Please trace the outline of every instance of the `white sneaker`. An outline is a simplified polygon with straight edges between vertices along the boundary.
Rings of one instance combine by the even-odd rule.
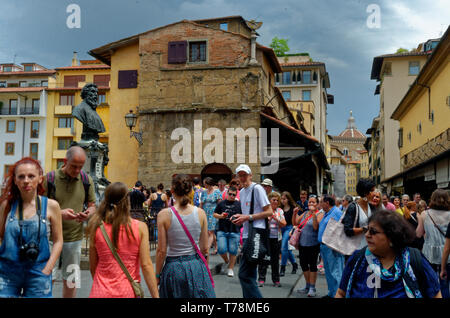
[[[233,269],[228,269],[227,276],[229,277],[233,277],[234,275]]]
[[[309,288],[305,287],[306,288],[298,289],[296,291],[297,293],[306,294],[309,292]]]
[[[314,288],[310,288],[308,293],[307,296],[310,297],[316,297],[316,292],[315,288],[313,289]]]

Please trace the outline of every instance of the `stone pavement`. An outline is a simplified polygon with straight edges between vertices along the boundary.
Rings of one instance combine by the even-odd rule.
[[[271,280],[271,272],[270,265],[267,273],[265,287],[259,288],[264,298],[307,298],[307,296],[296,292],[296,290],[305,286],[305,283],[300,268],[295,275],[291,274],[292,267],[289,264],[286,269],[286,275],[281,278],[281,287],[273,287]],[[242,298],[242,291],[238,277],[239,267],[237,263],[234,269],[234,277],[229,277],[225,274],[219,274],[215,273],[214,269],[217,264],[223,263],[222,258],[218,255],[211,255],[210,260],[210,266],[213,277],[215,281],[215,289],[217,298]],[[80,287],[77,291],[77,298],[88,298],[92,285],[92,278],[88,266],[88,259],[83,257],[83,264],[81,272],[81,278]],[[318,273],[317,285],[316,283],[317,294],[316,298],[326,295],[327,291],[325,276]],[[55,281],[53,288],[53,298],[62,298],[62,281]],[[150,293],[142,277],[142,285],[146,296],[150,298]],[[151,250],[152,262],[155,264],[155,250]],[[299,254],[295,250],[294,254]]]

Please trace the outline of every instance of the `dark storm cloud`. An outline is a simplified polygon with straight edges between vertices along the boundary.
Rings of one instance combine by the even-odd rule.
[[[377,1],[365,0],[325,1],[281,0],[277,1],[205,0],[177,1],[143,0],[109,1],[66,0],[20,1],[0,0],[0,62],[11,62],[15,56],[15,62],[36,62],[50,68],[70,65],[73,51],[77,51],[80,59],[90,59],[87,50],[154,28],[184,19],[196,19],[234,15],[240,15],[247,19],[263,21],[258,42],[268,46],[274,36],[289,39],[290,52],[308,52],[313,59],[325,63],[330,76],[331,86],[327,93],[335,95],[335,105],[329,105],[327,126],[330,134],[337,134],[345,128],[350,109],[352,110],[358,127],[363,133],[371,124],[372,118],[378,114],[379,98],[373,94],[377,82],[369,80],[373,57],[382,54],[395,52],[398,47],[415,48],[418,43],[437,36],[448,25],[449,7],[448,1]],[[81,29],[69,29],[66,25],[67,16],[66,7],[73,3],[81,7]],[[369,15],[365,10],[370,3],[379,4],[381,11],[381,29],[368,29],[366,22]]]

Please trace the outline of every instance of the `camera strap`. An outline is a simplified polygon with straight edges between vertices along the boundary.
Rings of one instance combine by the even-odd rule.
[[[18,223],[20,228],[20,232],[19,239],[20,245],[23,245],[23,202],[21,198],[20,198],[18,203],[19,215],[19,219]],[[36,209],[38,217],[38,247],[40,244],[40,237],[41,217],[41,204],[40,200],[39,195],[37,195],[36,200]]]

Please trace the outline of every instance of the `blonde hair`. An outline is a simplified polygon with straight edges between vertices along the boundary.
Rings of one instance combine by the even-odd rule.
[[[427,209],[427,204],[425,200],[420,200],[417,208],[417,213],[421,214],[421,213]]]
[[[269,201],[274,197],[278,198],[278,207],[282,206],[281,205],[281,197],[280,193],[273,191],[275,192],[271,192],[268,196]]]

